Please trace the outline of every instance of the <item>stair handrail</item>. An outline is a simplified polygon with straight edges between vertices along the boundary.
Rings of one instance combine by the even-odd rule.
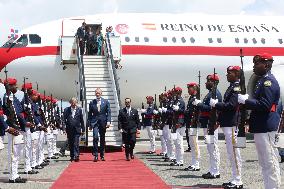
[[[85,82],[84,68],[83,59],[83,55],[81,55],[79,41],[78,37],[76,35],[75,40],[76,40],[77,56],[77,62],[79,71],[79,75],[80,91],[80,100],[82,103],[82,108],[84,109],[85,113],[85,121],[87,127],[87,117],[88,113],[87,106],[86,89]],[[86,146],[88,146],[88,132],[85,132],[86,136]],[[85,129],[88,131],[88,128]]]
[[[122,107],[121,106],[120,91],[120,87],[119,85],[117,71],[115,66],[115,62],[113,58],[112,47],[111,48],[110,38],[108,33],[106,33],[105,46],[105,55],[107,59],[107,62],[111,64],[111,77],[113,77],[115,87],[116,91],[117,98],[119,107],[118,108]]]

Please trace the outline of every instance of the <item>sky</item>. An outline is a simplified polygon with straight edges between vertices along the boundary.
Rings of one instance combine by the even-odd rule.
[[[0,0],[0,44],[2,45],[8,38],[11,28],[20,30],[32,25],[66,17],[88,15],[100,13],[138,12],[165,13],[198,13],[224,15],[234,15],[238,14],[253,15],[284,15],[283,6],[284,8],[284,0],[67,0]]]

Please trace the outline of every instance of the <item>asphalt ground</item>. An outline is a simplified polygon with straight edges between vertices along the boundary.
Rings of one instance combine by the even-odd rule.
[[[197,172],[184,171],[183,169],[188,166],[191,159],[191,152],[184,152],[184,167],[172,167],[159,156],[152,154],[145,154],[149,147],[149,143],[146,130],[142,130],[141,134],[141,138],[138,139],[135,149],[135,156],[145,163],[146,167],[147,166],[165,182],[173,188],[219,188],[223,182],[229,181],[231,174],[231,170],[229,162],[227,158],[225,145],[222,133],[220,133],[219,148],[221,156],[220,170],[221,178],[210,180],[206,180],[201,177],[202,174],[207,173],[209,165],[206,146],[203,141],[201,135],[199,143],[201,154],[201,160],[200,162],[201,170]],[[22,157],[19,166],[20,177],[28,178],[28,182],[24,184],[15,184],[8,183],[8,172],[7,139],[5,136],[5,147],[7,147],[0,152],[0,188],[14,189],[23,188],[27,188],[34,189],[38,188],[42,189],[49,188],[56,180],[68,165],[69,163],[69,156],[61,157],[57,160],[52,160],[50,165],[39,171],[41,173],[34,175],[24,175],[24,162]],[[264,188],[260,166],[258,164],[257,156],[254,143],[251,137],[247,142],[247,146],[245,149],[241,149],[241,153],[243,161],[242,172],[242,179],[244,184],[244,188],[257,189]],[[59,135],[58,140],[58,146],[59,148],[66,139],[66,135]],[[281,168],[281,173],[284,171],[284,164],[280,164]],[[158,139],[157,144],[159,150],[160,148],[160,142]],[[187,150],[187,144],[185,139],[184,142],[184,146]],[[282,174],[282,183],[284,183],[284,177]],[[107,159],[108,152],[106,153],[106,161]],[[284,189],[284,184],[282,186]]]

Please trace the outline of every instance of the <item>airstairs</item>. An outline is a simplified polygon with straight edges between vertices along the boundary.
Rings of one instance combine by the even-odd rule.
[[[111,110],[111,127],[107,129],[106,134],[106,145],[109,146],[122,147],[122,138],[121,134],[118,130],[118,115],[120,107],[120,93],[118,81],[118,78],[116,74],[115,61],[114,57],[112,53],[112,49],[111,40],[107,37],[104,44],[104,54],[106,54],[102,56],[94,55],[87,55],[79,56],[79,49],[77,54],[78,58],[80,89],[80,96],[82,104],[84,110],[87,110],[85,114],[85,119],[87,119],[89,104],[92,100],[96,98],[95,93],[95,88],[102,88],[102,97],[108,100],[110,104]],[[93,146],[93,132],[88,130],[87,129],[85,141],[83,140],[80,141],[80,145],[87,146]],[[120,40],[114,40],[119,42],[119,49],[120,47]]]

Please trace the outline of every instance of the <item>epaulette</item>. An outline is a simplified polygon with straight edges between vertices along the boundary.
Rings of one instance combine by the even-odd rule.
[[[270,80],[266,80],[264,83],[265,88],[266,87],[270,87],[272,84]]]
[[[236,86],[236,88],[235,86],[233,90],[236,92],[240,92],[241,90],[239,86]]]

